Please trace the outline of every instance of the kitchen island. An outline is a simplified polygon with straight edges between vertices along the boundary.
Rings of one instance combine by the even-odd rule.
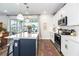
[[[26,32],[22,33],[21,33],[9,36],[5,37],[6,38],[13,39],[14,40],[13,47],[13,56],[36,56],[37,54],[37,43],[38,39],[37,41],[38,37],[38,33],[35,33],[31,34],[33,33],[29,34]]]

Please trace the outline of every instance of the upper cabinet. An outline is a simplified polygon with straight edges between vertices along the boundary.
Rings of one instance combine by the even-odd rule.
[[[67,25],[70,26],[75,25],[79,25],[79,7],[78,9],[79,5],[78,3],[68,3],[70,4],[66,4],[62,9],[59,9],[61,10],[57,12],[56,16],[58,17],[57,21],[61,19],[62,17],[67,16]]]

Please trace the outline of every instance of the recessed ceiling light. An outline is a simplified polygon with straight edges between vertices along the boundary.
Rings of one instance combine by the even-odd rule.
[[[5,13],[9,11],[5,10],[4,10]]]
[[[26,8],[29,8],[29,6],[26,6]]]
[[[27,5],[27,3],[24,3],[24,5]]]

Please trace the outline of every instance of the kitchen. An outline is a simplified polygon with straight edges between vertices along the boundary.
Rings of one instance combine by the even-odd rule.
[[[78,41],[79,33],[79,22],[78,18],[79,12],[79,3],[73,3],[75,4],[71,3],[37,3],[39,4],[33,3],[27,3],[15,4],[15,2],[12,6],[12,4],[8,3],[8,4],[2,3],[4,4],[0,4],[0,6],[1,10],[3,13],[0,13],[1,17],[0,15],[0,22],[3,22],[4,27],[8,30],[6,31],[9,32],[9,35],[4,37],[4,38],[8,39],[8,44],[7,42],[8,50],[7,48],[8,54],[7,56],[9,56],[10,52],[8,49],[10,48],[10,44],[13,45],[11,51],[12,49],[13,56],[38,56],[38,52],[39,54],[40,52],[37,51],[42,49],[38,46],[41,45],[42,47],[42,42],[45,41],[46,41],[45,44],[47,48],[48,45],[48,49],[46,49],[47,55],[45,52],[45,55],[44,54],[44,50],[41,52],[40,56],[74,56],[79,56],[79,39]],[[15,11],[13,10],[9,10],[13,5],[16,6],[17,7],[12,7],[16,10]],[[4,12],[2,10],[6,8],[7,10],[4,10]],[[51,42],[51,44],[49,43],[47,44],[46,42]],[[6,7],[5,8],[1,7],[2,6]],[[8,8],[7,7],[7,6],[11,6]],[[38,6],[42,6],[43,7],[38,7]],[[27,12],[22,12],[25,11],[26,11],[27,9]],[[54,46],[52,49],[51,46]],[[18,19],[16,22],[16,18]],[[16,14],[20,13],[19,14],[19,15]],[[24,16],[22,15],[23,13],[24,15]],[[16,13],[13,12],[18,12]],[[5,20],[7,19],[8,21]],[[22,10],[21,8],[22,6]],[[9,11],[7,11],[8,9]],[[39,42],[40,40],[40,44]],[[2,19],[4,20],[1,20]],[[23,20],[24,19],[26,20]],[[50,50],[52,51],[49,51]],[[56,52],[53,52],[54,51]]]

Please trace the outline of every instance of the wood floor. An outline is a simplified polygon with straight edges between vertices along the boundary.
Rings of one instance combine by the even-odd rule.
[[[4,46],[2,49],[0,46],[0,56],[6,56],[7,54],[7,48],[8,50],[7,46]]]
[[[43,40],[45,39],[41,40],[43,39],[39,40],[39,47],[38,52],[38,56],[61,56],[59,53],[50,40]]]

